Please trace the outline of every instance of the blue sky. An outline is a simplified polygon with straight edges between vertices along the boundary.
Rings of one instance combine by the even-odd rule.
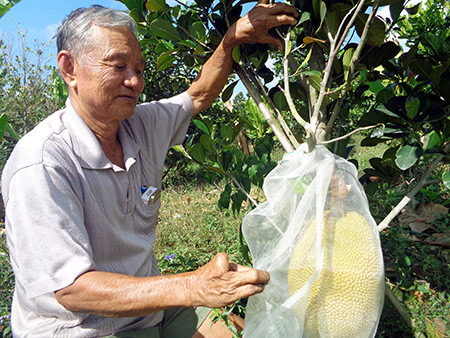
[[[51,40],[60,22],[73,10],[80,7],[89,7],[90,5],[97,4],[113,8],[122,9],[126,9],[125,5],[116,0],[69,0],[21,0],[17,5],[13,6],[10,11],[0,18],[0,34],[5,35],[10,33],[14,34],[18,31],[18,27],[27,33],[32,40],[37,39],[42,42]]]
[[[49,64],[56,66],[56,47],[53,37],[60,23],[71,11],[80,7],[89,7],[90,5],[97,4],[107,7],[125,10],[127,8],[121,2],[113,0],[21,0],[18,4],[12,7],[4,16],[0,18],[0,39],[3,39],[7,44],[10,40],[14,46],[17,42],[19,29],[26,34],[27,44],[31,49],[34,45],[35,39],[40,43],[46,42],[49,48],[45,51],[49,58]]]

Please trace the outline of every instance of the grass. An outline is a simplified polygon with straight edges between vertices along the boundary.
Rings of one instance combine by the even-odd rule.
[[[188,184],[169,187],[163,189],[162,198],[162,206],[160,212],[156,243],[154,249],[160,266],[164,266],[165,257],[174,254],[178,257],[195,261],[194,267],[200,266],[208,262],[217,252],[227,252],[231,260],[243,264],[244,262],[239,243],[239,228],[243,218],[242,214],[235,215],[229,210],[220,211],[217,205],[220,192],[217,186],[210,184]]]
[[[0,228],[0,335],[8,334],[9,330],[9,320],[11,303],[14,285],[14,278],[12,270],[10,266],[7,248],[6,243],[6,237],[3,230],[4,230],[3,225]]]

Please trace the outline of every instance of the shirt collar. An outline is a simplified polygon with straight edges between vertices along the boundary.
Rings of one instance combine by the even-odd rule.
[[[113,164],[105,155],[98,140],[92,131],[76,111],[70,101],[70,96],[66,101],[66,113],[67,118],[65,124],[70,133],[73,145],[74,152],[78,155],[82,167],[88,169],[107,169],[111,168],[116,171],[120,171],[121,169]],[[122,122],[119,125],[118,136],[121,143],[124,155],[124,160],[127,171],[135,161],[140,147],[123,129]]]

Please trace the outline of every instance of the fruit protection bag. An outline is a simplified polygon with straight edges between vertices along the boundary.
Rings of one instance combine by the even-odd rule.
[[[371,337],[375,335],[384,300],[384,268],[379,236],[375,222],[370,213],[366,196],[357,178],[357,170],[353,164],[333,154],[323,146],[317,146],[308,154],[305,143],[299,149],[287,155],[266,177],[263,187],[267,200],[245,216],[242,227],[243,233],[250,250],[255,268],[269,271],[271,278],[263,293],[250,297],[247,305],[244,337],[353,337]]]

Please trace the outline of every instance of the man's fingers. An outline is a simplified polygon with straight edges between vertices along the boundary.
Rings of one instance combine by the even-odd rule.
[[[236,295],[237,299],[240,299],[249,297],[253,295],[258,294],[264,291],[265,287],[265,284],[250,284],[242,286],[236,290]]]
[[[250,269],[246,271],[239,271],[235,272],[234,279],[235,277],[239,281],[241,285],[250,284],[256,285],[257,284],[268,284],[268,283],[270,279],[270,274],[266,271],[259,270],[255,269]]]
[[[267,5],[267,6],[269,10],[268,12],[273,15],[286,14],[295,18],[299,17],[298,11],[293,7],[289,5],[282,3],[275,3],[272,5]]]

